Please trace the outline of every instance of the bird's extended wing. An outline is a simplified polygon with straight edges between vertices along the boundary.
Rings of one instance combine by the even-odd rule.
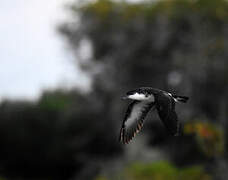
[[[165,126],[171,134],[176,136],[179,134],[180,124],[178,121],[178,119],[175,110],[175,102],[173,98],[170,95],[163,93],[156,97],[156,106],[160,119],[161,119]]]
[[[147,114],[154,104],[154,103],[147,101],[133,101],[128,107],[120,132],[119,141],[121,141],[125,144],[129,143],[129,142],[141,129],[143,125],[143,121]]]

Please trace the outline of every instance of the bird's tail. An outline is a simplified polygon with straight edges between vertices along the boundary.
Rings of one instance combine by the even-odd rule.
[[[185,103],[188,101],[189,97],[184,96],[180,96],[174,95],[173,96],[175,100],[175,101]]]

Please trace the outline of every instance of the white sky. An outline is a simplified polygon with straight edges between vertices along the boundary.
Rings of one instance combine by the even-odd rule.
[[[72,0],[1,0],[0,5],[0,88],[0,100],[7,98],[14,99],[12,98],[22,99],[20,98],[32,99],[37,98],[44,89],[60,87],[88,87],[90,79],[72,64],[72,58],[70,52],[65,49],[66,45],[60,35],[56,33],[57,24],[60,24],[66,17],[67,12],[64,8],[65,4],[74,1]],[[138,0],[130,0],[133,1],[140,1]],[[85,1],[77,0],[83,2]]]
[[[78,70],[73,65],[70,61],[70,52],[65,50],[66,45],[59,34],[57,34],[56,29],[58,23],[62,22],[67,12],[63,8],[65,3],[70,1],[64,0],[1,0],[0,5],[0,88],[0,100],[4,98],[22,98],[33,99],[38,97],[43,89],[59,87],[66,87],[79,86],[86,87],[88,84],[88,79]]]

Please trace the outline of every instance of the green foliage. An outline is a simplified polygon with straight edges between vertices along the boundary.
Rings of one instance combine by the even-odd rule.
[[[131,165],[129,169],[127,171],[127,179],[138,180],[138,179],[145,180],[153,179],[156,180],[163,180],[167,179],[174,180],[184,180],[182,179],[191,180],[201,180],[201,179],[205,180],[209,180],[211,179],[209,175],[205,173],[205,172],[202,167],[198,166],[194,166],[186,168],[178,168],[174,166],[168,162],[164,161],[160,161],[162,162],[158,162],[149,164],[141,164],[139,163]]]
[[[190,180],[201,180],[199,179],[206,180],[212,180],[212,179],[211,175],[207,174],[204,169],[203,167],[198,165],[199,166],[194,166],[186,168],[182,168],[179,173],[178,178],[178,179],[183,180],[181,179]]]
[[[39,102],[40,107],[46,109],[55,110],[59,110],[64,109],[68,107],[69,107],[70,103],[72,103],[72,99],[69,95],[69,93],[59,90],[54,91],[56,92],[45,92],[42,96]]]
[[[105,177],[103,176],[99,176],[94,179],[95,180],[109,180]]]
[[[81,10],[85,13],[91,13],[95,14],[95,17],[99,17],[100,19],[104,19],[108,17],[112,11],[113,9],[114,3],[112,1],[108,0],[98,0],[100,1],[95,1],[94,3],[92,2],[91,4],[87,4],[87,5],[81,8]]]
[[[174,180],[176,179],[176,175],[177,169],[174,167],[169,164],[171,163],[165,162],[157,162],[159,163],[146,164],[136,163],[130,166],[126,171],[128,179],[134,179],[132,180],[140,179],[144,180],[151,179],[167,179]]]
[[[109,20],[110,16],[114,14],[119,17],[126,18],[129,20],[134,20],[138,16],[151,18],[162,15],[163,16],[167,16],[172,19],[180,19],[190,14],[204,17],[205,18],[216,20],[220,20],[227,21],[228,13],[228,6],[226,0],[219,0],[215,1],[211,0],[198,0],[194,1],[190,0],[169,0],[153,2],[152,3],[148,2],[131,3],[121,2],[117,2],[109,0],[98,0],[91,3],[85,4],[81,7],[74,6],[72,9],[77,11],[83,14],[90,14],[97,18]]]
[[[136,163],[130,164],[129,166],[125,168],[121,174],[123,174],[123,178],[110,177],[110,179],[129,180],[158,180],[168,180],[166,179],[173,180],[212,180],[212,176],[207,173],[206,172],[202,166],[193,166],[181,168],[179,168],[167,161],[158,161],[160,162],[148,163],[150,164]]]

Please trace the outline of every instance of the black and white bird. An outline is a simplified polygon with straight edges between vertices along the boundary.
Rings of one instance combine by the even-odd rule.
[[[122,125],[120,132],[119,141],[127,145],[132,139],[141,129],[143,125],[143,122],[147,114],[152,108],[156,108],[159,116],[162,121],[169,132],[174,136],[178,136],[180,127],[175,110],[175,103],[178,102],[186,103],[189,98],[185,96],[177,96],[165,91],[149,87],[143,87],[127,92],[127,96],[123,97],[123,99],[129,99],[133,100],[128,107]]]

